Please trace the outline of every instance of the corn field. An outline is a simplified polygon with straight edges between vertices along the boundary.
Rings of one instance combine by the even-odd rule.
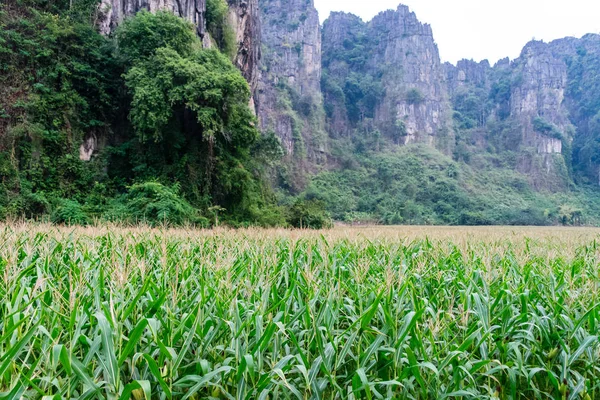
[[[0,399],[438,399],[449,398],[514,399],[600,399],[600,348],[598,340],[600,320],[600,254],[597,230],[476,230],[469,232],[431,228],[363,230],[350,228],[321,232],[240,230],[194,231],[106,228],[54,228],[46,226],[0,226]]]

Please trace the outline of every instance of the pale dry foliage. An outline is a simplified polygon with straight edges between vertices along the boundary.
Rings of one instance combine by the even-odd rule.
[[[64,227],[30,224],[0,225],[0,263],[3,269],[0,287],[0,391],[3,398],[153,398],[305,399],[408,398],[600,398],[600,350],[598,345],[600,261],[599,229],[586,228],[460,227],[339,227],[325,232],[275,229],[215,230],[127,228],[114,226]]]

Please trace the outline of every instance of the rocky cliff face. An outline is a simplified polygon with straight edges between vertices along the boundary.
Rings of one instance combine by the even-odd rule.
[[[318,14],[311,0],[261,0],[260,6],[262,43],[263,49],[260,70],[258,101],[258,113],[261,131],[274,133],[280,138],[288,156],[300,161],[318,162],[322,159],[326,149],[326,137],[324,131],[324,122],[323,105],[320,86],[321,74],[321,34]]]
[[[372,21],[365,23],[355,16],[342,13],[334,13],[324,24],[324,46],[326,61],[325,65],[328,82],[326,89],[326,99],[334,104],[328,111],[333,131],[372,122],[378,130],[404,144],[420,142],[445,148],[452,142],[448,123],[450,114],[449,102],[444,69],[441,64],[438,49],[430,26],[419,22],[416,16],[408,7],[402,5],[395,11],[390,10],[379,14]],[[354,115],[344,115],[343,106],[356,101],[360,104]]]
[[[526,148],[534,148],[536,154],[522,154],[519,159],[518,170],[528,175],[534,187],[541,189],[561,190],[567,186],[567,176],[559,171],[564,169],[564,158],[562,157],[563,143],[570,143],[572,139],[571,134],[572,129],[564,103],[567,84],[567,67],[565,61],[553,53],[550,45],[535,41],[529,43],[524,49],[520,57],[513,64],[513,86],[511,91],[510,112],[512,118],[517,121],[521,134],[521,144]]]
[[[236,55],[234,59],[234,64],[238,67],[249,84],[253,95],[252,103],[252,108],[255,109],[255,104],[256,91],[258,87],[259,71],[259,64],[261,56],[261,27],[258,0],[228,0],[229,8],[228,21],[229,25],[233,28],[238,46]]]
[[[177,15],[190,21],[197,27],[197,32],[200,37],[204,38],[206,29],[206,22],[205,18],[206,8],[206,0],[102,0],[100,6],[100,14],[99,25],[101,33],[108,34],[114,30],[123,19],[133,15],[139,11],[144,9],[153,12],[160,10],[170,11]]]
[[[102,33],[109,34],[126,18],[136,14],[139,10],[147,10],[151,12],[155,12],[160,10],[169,11],[191,22],[196,28],[198,36],[202,38],[205,47],[213,46],[210,36],[206,29],[206,0],[102,0],[99,9],[99,28]],[[233,60],[249,83],[254,94],[258,84],[258,67],[261,49],[261,36],[258,0],[227,0],[229,10],[226,23],[233,29],[237,46],[237,50]]]
[[[523,145],[537,147],[539,153],[561,153],[560,137],[549,136],[562,134],[567,138],[567,131],[570,126],[567,109],[564,104],[567,81],[567,66],[564,60],[553,53],[551,45],[540,42],[530,42],[524,49],[519,59],[514,62],[513,69],[514,82],[511,94],[511,116],[517,119],[522,125]],[[548,123],[553,125],[557,132],[544,132],[534,125],[536,118],[543,119]]]
[[[574,130],[567,108],[566,95],[568,84],[568,69],[565,56],[571,51],[567,41],[548,43],[533,41],[524,48],[519,58],[513,61],[502,60],[492,67],[486,60],[480,63],[468,60],[459,61],[456,66],[445,63],[446,76],[455,111],[461,113],[459,123],[465,129],[465,116],[475,118],[471,113],[474,107],[479,107],[476,122],[481,135],[475,140],[479,145],[477,151],[484,152],[493,142],[497,151],[515,151],[517,155],[516,169],[528,176],[534,188],[556,191],[566,189],[569,180],[562,146],[570,147]],[[498,140],[503,135],[509,139]]]
[[[472,87],[489,89],[490,83],[490,76],[491,67],[489,61],[485,60],[481,62],[477,62],[464,59],[459,61],[456,66],[448,62],[444,63],[444,68],[446,76],[447,85],[450,96],[454,96],[461,89]]]
[[[384,66],[382,79],[385,86],[385,94],[376,114],[376,123],[381,126],[392,123],[396,126],[403,122],[406,136],[403,143],[424,142],[434,146],[438,138],[449,135],[448,119],[449,115],[449,104],[444,72],[440,60],[438,49],[433,37],[432,29],[429,25],[420,23],[414,13],[410,12],[409,8],[401,5],[395,12],[387,11],[374,18],[368,25],[373,32],[380,32],[381,37],[370,62],[371,67]]]
[[[238,47],[233,60],[250,84],[261,131],[279,137],[286,152],[282,180],[294,190],[302,189],[306,174],[327,161],[329,140],[344,137],[354,138],[379,134],[395,145],[426,143],[450,154],[462,139],[473,152],[512,152],[516,155],[515,168],[529,177],[533,187],[538,189],[561,190],[567,187],[570,179],[566,171],[571,155],[581,158],[587,174],[600,176],[593,149],[596,111],[581,106],[594,102],[596,89],[585,82],[595,82],[594,70],[588,71],[584,66],[600,58],[600,35],[589,35],[581,39],[567,38],[548,43],[533,41],[524,48],[520,57],[513,61],[505,59],[492,66],[486,61],[461,60],[455,65],[441,63],[431,26],[420,22],[407,6],[383,12],[368,22],[348,13],[332,13],[321,28],[313,0],[227,0],[229,7],[228,23],[233,29]],[[192,22],[208,47],[212,41],[206,29],[206,0],[102,0],[100,26],[103,32],[110,33],[122,19],[144,8],[152,11],[166,9]],[[95,141],[88,141],[82,148],[82,157],[88,158]]]

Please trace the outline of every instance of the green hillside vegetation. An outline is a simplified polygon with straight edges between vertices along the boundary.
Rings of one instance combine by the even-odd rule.
[[[191,24],[165,11],[154,14],[143,11],[125,21],[110,38],[100,35],[95,27],[97,1],[10,0],[0,5],[0,218],[38,219],[67,224],[90,224],[102,221],[145,224],[327,227],[335,220],[351,223],[414,224],[600,224],[600,202],[593,185],[597,183],[596,166],[600,159],[599,64],[597,55],[583,47],[569,61],[569,109],[578,131],[563,133],[542,117],[531,121],[538,134],[563,140],[563,158],[554,167],[564,183],[542,182],[547,191],[537,189],[527,177],[517,172],[519,129],[508,112],[513,78],[498,71],[491,89],[466,86],[452,97],[454,139],[446,153],[421,145],[400,146],[407,132],[403,120],[377,130],[372,121],[385,90],[381,82],[385,66],[370,74],[365,66],[371,50],[381,38],[367,36],[360,25],[341,49],[324,53],[322,84],[328,121],[340,108],[348,117],[348,132],[330,131],[327,139],[313,103],[280,82],[282,108],[298,121],[294,110],[300,110],[314,128],[314,141],[327,140],[329,152],[320,166],[309,166],[315,176],[300,179],[294,163],[286,162],[279,140],[273,132],[258,132],[256,118],[249,107],[250,88],[231,60],[236,42],[227,20],[227,4],[221,0],[210,0],[207,5],[207,28],[216,47],[204,50]],[[295,154],[303,160],[306,152],[299,123],[294,125]],[[421,104],[424,95],[414,87],[402,94],[409,104]],[[88,162],[80,158],[82,142],[95,151]],[[498,119],[489,120],[493,109]]]
[[[268,150],[255,127],[255,118],[248,106],[250,94],[247,83],[225,55],[216,49],[204,50],[189,23],[171,14],[142,12],[124,23],[113,38],[103,37],[89,24],[65,8],[21,3],[3,7],[0,17],[0,61],[2,66],[0,142],[0,203],[1,217],[37,218],[52,214],[53,221],[79,223],[99,219],[123,219],[133,222],[210,224],[213,206],[219,205],[228,224],[284,225],[284,212],[274,204],[273,195],[261,176],[262,167],[252,160],[262,158],[257,152]],[[88,162],[79,160],[79,146],[86,139],[105,141],[101,153]],[[139,202],[156,205],[146,211],[131,212]]]
[[[314,178],[304,194],[306,198],[322,200],[334,219],[351,223],[479,225],[536,225],[598,223],[595,217],[600,211],[600,201],[595,200],[595,191],[579,189],[566,193],[536,192],[528,185],[527,177],[510,168],[512,154],[471,156],[470,164],[455,160],[432,148],[424,145],[392,146],[383,151],[354,154],[347,148],[358,145],[345,142],[339,154],[350,154],[341,160],[345,168],[321,173]]]

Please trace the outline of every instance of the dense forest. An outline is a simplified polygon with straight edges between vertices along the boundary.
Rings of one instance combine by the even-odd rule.
[[[284,209],[276,204],[273,192],[264,179],[264,160],[280,152],[278,142],[260,135],[256,127],[256,119],[249,107],[250,90],[247,83],[226,55],[226,49],[204,49],[191,24],[168,12],[151,13],[143,11],[125,21],[111,38],[100,35],[89,18],[97,3],[42,2],[27,1],[4,4],[0,16],[0,63],[2,71],[0,105],[0,167],[2,179],[0,186],[0,217],[50,218],[55,223],[88,223],[95,219],[138,222],[209,225],[222,221],[232,224],[282,225],[286,223]],[[90,159],[85,158],[85,143],[105,139],[101,154]],[[209,16],[219,18],[219,9],[228,6],[210,1]]]
[[[303,10],[312,4],[289,2],[298,16],[288,10],[275,10],[271,0],[261,3],[263,31],[261,78],[257,85],[240,66],[238,44],[251,38],[236,33],[228,16],[230,5],[224,0],[207,0],[204,23],[210,47],[193,23],[168,11],[138,11],[105,35],[99,30],[100,2],[95,0],[8,0],[0,6],[0,219],[28,218],[71,224],[88,224],[98,221],[158,224],[325,227],[335,220],[349,223],[420,224],[595,224],[600,222],[600,193],[597,188],[600,143],[600,52],[592,51],[596,38],[575,45],[576,52],[564,57],[568,79],[567,96],[556,115],[520,116],[510,106],[527,81],[527,65],[516,60],[509,69],[485,67],[479,80],[466,77],[435,59],[412,58],[407,49],[402,55],[406,67],[402,73],[390,67],[392,60],[377,62],[389,32],[383,27],[339,14],[324,23],[322,39],[317,17]],[[430,74],[450,89],[432,88],[410,77],[411,65],[432,65]],[[323,60],[305,49],[310,40],[323,41]],[[345,26],[345,37],[326,36],[336,22]],[[301,42],[281,41],[272,31],[280,28]],[[289,74],[289,59],[301,80],[283,79],[279,75]],[[278,11],[290,17],[284,27]],[[452,86],[452,74],[462,77]]]

